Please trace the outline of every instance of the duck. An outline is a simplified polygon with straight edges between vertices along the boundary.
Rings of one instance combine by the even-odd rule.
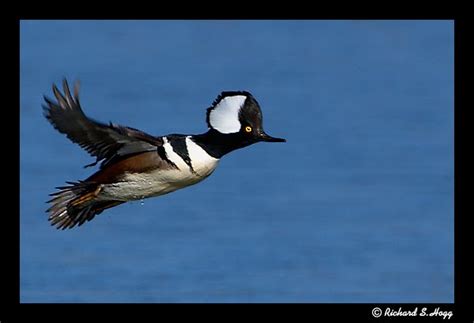
[[[54,83],[52,89],[55,99],[44,96],[43,111],[46,118],[55,129],[88,152],[96,161],[83,167],[91,167],[99,164],[98,170],[84,180],[66,181],[67,185],[56,187],[57,191],[50,194],[51,199],[46,202],[52,205],[47,209],[49,223],[59,229],[69,229],[80,226],[104,211],[127,202],[160,196],[199,183],[211,175],[218,165],[221,158],[231,152],[261,142],[285,142],[285,139],[270,136],[263,129],[262,113],[259,103],[249,91],[222,91],[206,111],[207,132],[193,135],[179,134],[170,134],[162,136],[154,136],[134,128],[113,123],[103,123],[86,116],[81,106],[79,98],[79,82],[75,81],[72,94],[67,79],[62,80],[62,93]]]

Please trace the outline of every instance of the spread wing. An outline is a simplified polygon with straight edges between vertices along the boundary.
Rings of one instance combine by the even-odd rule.
[[[64,134],[72,141],[78,144],[88,152],[92,156],[96,157],[96,161],[86,167],[95,165],[102,160],[100,168],[123,156],[136,153],[155,150],[164,143],[160,137],[155,137],[133,128],[110,123],[109,125],[88,118],[81,109],[78,96],[79,86],[77,81],[74,86],[74,96],[71,95],[67,81],[63,79],[63,93],[61,93],[53,83],[53,92],[58,102],[54,102],[46,96],[44,98],[46,103],[43,107],[45,116],[56,130]]]

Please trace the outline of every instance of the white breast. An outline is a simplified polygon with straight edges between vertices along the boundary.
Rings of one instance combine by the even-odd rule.
[[[166,194],[185,187],[198,183],[210,175],[216,168],[219,160],[207,154],[202,148],[187,137],[186,142],[188,152],[194,172],[190,168],[172,149],[171,145],[166,140],[164,146],[168,158],[180,169],[171,168],[166,170],[157,169],[148,173],[127,173],[121,182],[104,185],[101,194],[101,198],[126,201],[139,199]]]
[[[211,156],[202,148],[192,140],[189,135],[186,139],[186,144],[191,162],[193,168],[196,173],[205,178],[205,177],[209,176],[216,167],[219,160]]]

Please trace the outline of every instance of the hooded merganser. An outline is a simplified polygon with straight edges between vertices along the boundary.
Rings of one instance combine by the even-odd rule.
[[[91,156],[96,157],[95,162],[84,167],[93,166],[100,162],[99,170],[85,180],[76,182],[67,182],[68,186],[57,187],[60,191],[50,194],[53,198],[47,202],[53,205],[48,209],[50,222],[59,229],[72,228],[92,219],[104,210],[126,202],[166,194],[201,181],[210,175],[216,168],[220,158],[231,151],[262,141],[269,142],[285,142],[285,139],[271,137],[263,131],[261,110],[255,98],[248,91],[232,91],[222,92],[207,110],[206,120],[209,129],[206,133],[197,135],[186,135],[174,134],[158,137],[153,136],[136,129],[111,123],[106,124],[90,119],[83,113],[79,101],[79,82],[74,84],[74,96],[71,95],[67,81],[63,79],[63,95],[53,83],[52,87],[57,103],[45,96],[44,114],[53,127],[86,150]]]

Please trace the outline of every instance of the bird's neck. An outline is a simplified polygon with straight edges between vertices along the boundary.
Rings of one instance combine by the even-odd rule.
[[[222,134],[211,128],[209,131],[203,134],[195,135],[191,137],[193,141],[201,147],[211,156],[218,159],[230,152],[237,149],[242,148],[250,144],[251,143],[243,143],[239,133],[233,134]]]

